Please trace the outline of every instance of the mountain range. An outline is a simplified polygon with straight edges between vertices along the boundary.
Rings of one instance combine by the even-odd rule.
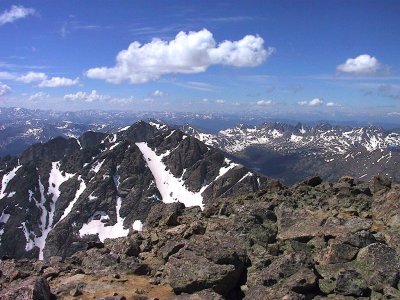
[[[39,142],[44,143],[57,136],[77,138],[89,130],[106,133],[113,133],[139,120],[159,120],[163,123],[197,138],[208,145],[221,149],[228,156],[265,175],[274,177],[286,184],[294,184],[317,174],[326,180],[335,181],[345,175],[367,180],[376,174],[388,175],[395,181],[399,181],[399,130],[372,126],[332,125],[326,122],[314,123],[274,122],[270,121],[262,123],[265,117],[251,115],[235,116],[215,114],[150,112],[146,113],[88,111],[68,112],[60,112],[14,108],[0,108],[0,156],[20,154],[31,145]]]
[[[327,123],[322,123],[315,126],[309,126],[299,123],[295,125],[278,122],[273,122],[255,126],[240,125],[220,131],[215,134],[199,130],[189,125],[183,127],[184,132],[197,138],[206,144],[218,148],[231,155],[246,165],[266,175],[271,176],[287,184],[293,184],[311,176],[318,175],[326,180],[335,181],[342,176],[349,175],[355,178],[368,180],[374,175],[378,174],[389,175],[395,182],[400,180],[399,164],[400,160],[400,135],[398,130],[387,131],[382,128],[373,126],[355,128],[347,126],[333,126]]]
[[[266,177],[250,170],[226,157],[223,152],[177,130],[160,123],[148,123],[140,121],[111,134],[88,131],[78,138],[55,138],[46,143],[38,143],[25,150],[20,156],[4,158],[0,165],[1,190],[0,195],[0,256],[25,257],[41,259],[56,255],[64,257],[86,247],[88,241],[102,241],[107,237],[119,237],[126,236],[131,228],[139,229],[152,206],[162,201],[166,203],[179,201],[188,206],[203,206],[214,199],[256,191],[264,188],[269,181]]]
[[[156,121],[140,121],[109,133],[88,131],[77,137],[57,137],[46,142],[32,145],[17,156],[6,156],[0,162],[0,299],[27,299],[40,300],[82,298],[107,300],[138,299],[184,300],[293,299],[395,299],[400,297],[399,199],[400,187],[387,176],[372,176],[368,182],[345,175],[335,182],[325,182],[317,175],[289,187],[244,166],[236,159],[252,147],[277,147],[270,149],[290,156],[291,151],[304,155],[313,144],[318,151],[309,152],[309,160],[341,160],[346,151],[359,156],[358,152],[390,156],[379,159],[389,166],[396,154],[398,135],[374,127],[355,129],[326,125],[317,127],[295,126],[279,123],[265,124],[259,127],[240,126],[210,134],[186,126],[181,130]]]

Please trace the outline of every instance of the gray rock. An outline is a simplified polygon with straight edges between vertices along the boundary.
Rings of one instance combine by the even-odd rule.
[[[361,249],[357,256],[356,267],[359,272],[366,280],[368,284],[378,291],[383,289],[384,286],[396,286],[399,279],[399,270],[400,262],[396,252],[393,248],[381,243],[373,243]]]
[[[18,299],[25,300],[51,300],[51,295],[50,288],[47,282],[44,278],[40,277],[31,277],[22,281],[16,282],[10,285],[6,288],[0,291],[0,299],[5,300],[13,300]]]
[[[359,273],[353,270],[344,271],[340,272],[337,279],[336,284],[335,292],[342,295],[359,297],[362,296],[366,296],[368,292],[368,288],[365,281]]]

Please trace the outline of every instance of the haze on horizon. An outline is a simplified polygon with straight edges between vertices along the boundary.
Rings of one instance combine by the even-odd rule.
[[[176,111],[238,113],[257,113],[272,117],[323,119],[348,119],[377,120],[400,123],[400,41],[398,37],[400,25],[400,2],[395,0],[377,1],[311,1],[221,1],[215,2],[193,1],[79,1],[27,1],[19,2],[6,0],[0,2],[0,34],[2,42],[0,49],[0,106],[63,110],[95,109],[137,111]]]

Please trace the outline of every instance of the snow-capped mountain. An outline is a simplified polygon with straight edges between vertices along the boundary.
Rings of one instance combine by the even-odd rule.
[[[112,111],[89,110],[70,112],[63,112],[40,110],[33,110],[22,108],[0,108],[0,156],[11,155],[17,155],[31,145],[38,142],[45,142],[58,136],[69,137],[77,137],[89,130],[96,131],[100,131],[109,133],[118,128],[127,126],[139,120],[160,120],[167,124],[173,124],[182,125],[187,123],[214,131],[231,126],[240,122],[249,121],[248,117],[228,116],[211,113],[209,114],[166,112],[146,112]]]
[[[249,166],[255,167],[265,174],[277,177],[287,183],[291,183],[302,180],[307,176],[317,174],[332,180],[344,175],[351,175],[357,178],[369,179],[372,175],[382,173],[387,174],[395,180],[400,180],[400,174],[398,168],[400,160],[400,134],[396,132],[389,132],[374,126],[356,128],[341,126],[332,126],[326,123],[312,127],[299,124],[295,126],[283,123],[266,123],[260,126],[249,126],[241,125],[220,131],[216,134],[202,132],[188,125],[182,128],[185,132],[197,138],[206,144],[215,147],[240,158]]]
[[[86,249],[88,241],[95,241],[126,236],[130,229],[140,229],[142,221],[146,218],[151,207],[160,202],[181,202],[188,206],[197,206],[201,208],[220,197],[256,191],[266,187],[270,180],[263,176],[255,173],[226,157],[222,151],[206,145],[193,137],[186,135],[181,131],[159,123],[136,122],[134,125],[122,128],[111,134],[88,132],[77,138],[68,138],[59,137],[43,144],[36,144],[26,150],[18,157],[6,159],[0,162],[0,256],[45,258],[54,255],[67,256],[81,249]]]

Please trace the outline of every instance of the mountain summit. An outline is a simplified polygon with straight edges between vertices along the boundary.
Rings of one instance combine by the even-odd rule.
[[[36,144],[27,149],[17,158],[10,158],[1,162],[0,223],[0,256],[8,256],[18,258],[44,258],[56,255],[64,257],[86,248],[88,242],[127,236],[131,229],[140,229],[152,206],[158,203],[183,202],[187,207],[196,206],[203,208],[211,202],[218,198],[252,192],[265,188],[268,182],[267,178],[251,171],[226,157],[223,152],[207,145],[193,137],[186,135],[181,131],[156,122],[145,123],[141,121],[112,134],[87,132],[78,138],[56,138],[44,144]]]

